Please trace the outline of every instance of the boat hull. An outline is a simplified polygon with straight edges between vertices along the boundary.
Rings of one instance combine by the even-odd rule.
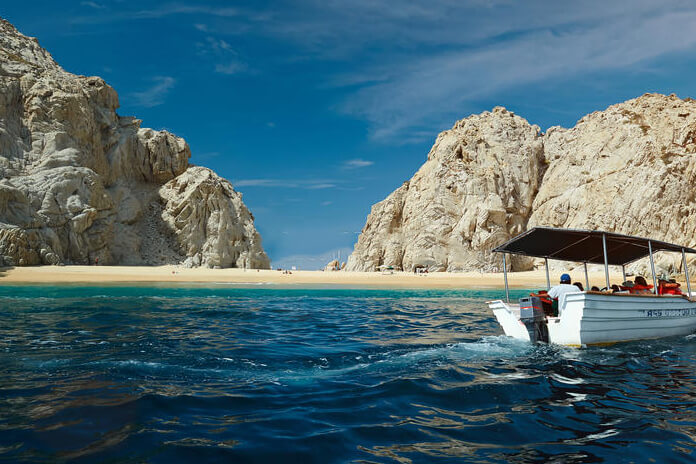
[[[696,331],[696,302],[681,296],[632,295],[628,294],[609,294],[596,292],[568,293],[559,310],[559,317],[548,317],[547,322],[550,343],[577,346],[614,343],[624,341],[665,337],[692,334]],[[499,299],[488,303],[506,335],[523,340],[529,340],[528,332],[519,319],[519,306],[507,304]]]

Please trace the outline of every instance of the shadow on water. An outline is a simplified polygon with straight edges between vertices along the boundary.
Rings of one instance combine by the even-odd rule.
[[[222,461],[249,462],[419,462],[432,460],[484,462],[644,462],[647,455],[659,462],[687,462],[696,450],[696,337],[685,337],[581,350],[554,346],[536,346],[503,337],[484,303],[495,291],[436,292],[236,289],[50,288],[2,287],[0,295],[0,460],[52,462],[64,460],[150,462]]]

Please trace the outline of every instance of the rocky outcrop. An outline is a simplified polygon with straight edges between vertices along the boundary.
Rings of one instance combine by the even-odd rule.
[[[342,269],[341,264],[336,258],[328,263],[327,264],[324,269],[324,271],[338,271]]]
[[[462,120],[450,130],[440,134],[425,163],[414,177],[373,208],[348,263],[349,270],[373,270],[382,263],[409,271],[419,265],[435,270],[498,270],[501,264],[490,250],[517,233],[535,225],[606,230],[693,245],[696,237],[696,101],[689,99],[683,100],[673,95],[646,94],[640,97],[585,116],[571,129],[553,127],[543,134],[522,119],[500,108]],[[680,269],[679,257],[664,256],[660,261],[663,269]],[[527,269],[532,265],[529,260],[514,260],[511,267],[518,270]]]
[[[632,235],[644,236],[675,243],[693,245],[696,241],[696,102],[691,99],[682,100],[674,95],[647,94],[640,97],[585,116],[572,129],[550,128],[544,136],[545,158],[549,166],[534,203],[529,225],[606,230]],[[681,268],[681,256],[666,253],[659,256],[659,268],[672,270]],[[643,264],[640,269],[644,274],[648,266]]]
[[[199,167],[192,167],[160,188],[159,193],[164,202],[161,216],[168,229],[173,233],[181,255],[187,256],[186,263],[194,266],[260,268],[269,268],[268,260],[261,246],[261,238],[253,226],[253,217],[242,201],[241,194],[235,191],[230,183],[207,168]]]
[[[261,240],[253,224],[253,218],[229,183],[205,168],[189,166],[190,149],[183,139],[167,132],[141,128],[139,119],[117,115],[118,95],[101,78],[78,76],[65,72],[35,40],[19,33],[10,23],[0,19],[0,265],[25,265],[66,263],[137,264],[183,263],[210,266],[269,267],[269,261],[261,247]]]
[[[543,144],[539,128],[499,106],[493,110],[461,120],[451,129],[440,134],[430,152],[426,162],[415,175],[381,202],[374,205],[347,265],[348,271],[372,271],[382,264],[409,271],[417,267],[424,267],[432,271],[477,269],[492,270],[502,265],[490,257],[490,249],[524,230],[527,224],[540,179],[544,172]]]

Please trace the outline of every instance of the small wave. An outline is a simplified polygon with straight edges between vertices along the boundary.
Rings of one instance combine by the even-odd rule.
[[[48,369],[56,367],[60,367],[68,365],[74,361],[70,358],[56,358],[36,363],[36,367],[43,369]],[[29,360],[25,360],[25,362],[27,361]]]
[[[139,368],[154,369],[164,369],[173,367],[173,366],[160,363],[156,362],[136,360],[131,360],[109,361],[103,360],[105,361],[95,361],[86,364],[96,366],[103,366],[108,368],[119,367]]]

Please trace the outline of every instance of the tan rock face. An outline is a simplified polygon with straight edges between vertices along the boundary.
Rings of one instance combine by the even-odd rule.
[[[374,205],[347,265],[349,271],[371,271],[383,264],[410,271],[419,266],[434,270],[494,269],[503,265],[490,256],[489,250],[525,229],[540,179],[544,172],[543,145],[538,127],[502,108],[458,121],[452,129],[439,134],[426,162],[413,177],[383,201]]]
[[[342,267],[338,260],[335,259],[326,264],[324,271],[338,271],[342,269]]]
[[[136,264],[194,263],[211,266],[269,267],[269,261],[261,247],[261,240],[253,224],[253,218],[229,183],[208,170],[189,166],[190,149],[184,140],[167,132],[140,128],[140,120],[115,113],[119,105],[117,93],[99,77],[76,76],[63,70],[35,40],[19,33],[10,23],[0,19],[0,265],[24,265],[70,263]],[[176,196],[168,193],[171,181],[185,187],[188,214],[171,221],[169,211]]]
[[[559,227],[607,230],[693,246],[696,241],[696,202],[694,197],[696,177],[696,102],[657,94],[646,95],[585,116],[573,129],[551,128],[545,135],[545,157],[549,166],[534,204],[529,226],[540,225]],[[665,253],[658,261],[662,269],[671,270],[680,269],[680,256]],[[641,262],[637,270],[647,273],[647,265]]]
[[[159,192],[163,205],[162,218],[175,237],[181,254],[188,257],[185,262],[187,265],[217,267],[269,268],[270,262],[261,246],[261,238],[253,226],[253,217],[242,201],[242,197],[227,180],[221,178],[209,169],[201,167],[191,167],[182,174],[161,187]]]
[[[572,129],[552,128],[542,135],[525,121],[501,109],[467,118],[457,123],[453,129],[440,134],[425,163],[414,177],[373,208],[348,264],[350,270],[373,270],[382,263],[412,271],[416,265],[445,270],[488,270],[501,267],[490,250],[526,228],[538,225],[573,228],[599,229],[692,245],[696,242],[696,201],[693,187],[696,177],[696,101],[663,95],[647,94],[641,97],[586,116]],[[659,269],[679,270],[679,256],[666,256],[658,259]],[[513,269],[530,267],[530,260],[513,261]],[[645,272],[646,264],[639,263],[633,268]]]

